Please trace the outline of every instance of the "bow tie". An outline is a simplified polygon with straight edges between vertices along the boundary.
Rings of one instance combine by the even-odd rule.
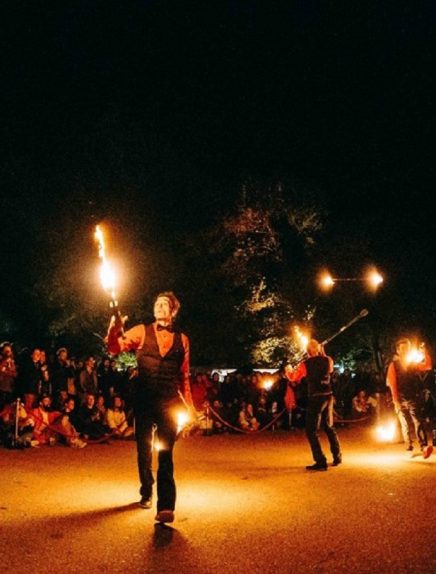
[[[171,333],[175,330],[174,329],[172,325],[165,326],[158,324],[157,325],[157,331],[161,331],[165,330]]]

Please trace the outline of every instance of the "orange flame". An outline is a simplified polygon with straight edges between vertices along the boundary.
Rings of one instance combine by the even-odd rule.
[[[424,362],[425,358],[425,355],[422,349],[415,347],[417,346],[412,346],[409,352],[407,353],[406,358],[406,362],[409,364],[418,364]]]
[[[115,273],[107,258],[106,253],[106,249],[105,245],[104,234],[100,226],[96,225],[95,238],[98,243],[99,253],[99,257],[102,262],[100,272],[101,283],[103,288],[106,292],[110,294],[112,300],[115,300],[115,286],[116,280]]]
[[[189,421],[189,416],[187,412],[186,411],[182,411],[182,412],[177,413],[177,433],[179,433],[182,431]]]
[[[301,331],[300,327],[297,324],[294,329],[297,341],[297,343],[301,350],[305,352],[307,348],[309,341],[309,337]]]

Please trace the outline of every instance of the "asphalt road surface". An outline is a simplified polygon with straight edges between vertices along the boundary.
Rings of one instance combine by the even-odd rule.
[[[436,573],[436,453],[426,460],[406,452],[401,444],[388,445],[375,442],[370,428],[344,428],[338,430],[344,453],[344,463],[325,472],[307,472],[304,466],[312,462],[303,431],[262,433],[258,435],[193,436],[179,440],[176,446],[176,476],[178,491],[176,518],[172,528],[154,524],[155,511],[139,509],[135,446],[131,441],[89,446],[81,451],[59,446],[22,450],[0,449],[0,560],[2,573],[144,573],[150,572],[246,574],[269,573]]]

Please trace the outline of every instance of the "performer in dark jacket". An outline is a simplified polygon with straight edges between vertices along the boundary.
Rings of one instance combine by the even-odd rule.
[[[288,368],[285,373],[291,383],[299,383],[304,377],[306,380],[308,397],[306,415],[306,434],[311,447],[312,453],[315,463],[305,467],[309,471],[327,470],[327,460],[319,440],[319,432],[321,424],[327,436],[333,458],[333,465],[337,467],[342,461],[342,456],[339,441],[333,425],[333,396],[330,378],[333,371],[333,359],[326,355],[322,347],[316,339],[310,339],[307,350],[308,358],[299,364],[295,370]]]
[[[140,504],[143,508],[152,508],[152,488],[154,481],[151,468],[153,433],[156,425],[160,446],[158,457],[157,486],[157,510],[156,521],[164,523],[173,522],[176,496],[173,461],[173,449],[177,434],[177,415],[180,411],[192,408],[192,402],[189,379],[189,341],[187,336],[174,328],[173,323],[181,304],[172,292],[159,293],[154,303],[154,322],[146,325],[140,324],[122,334],[123,320],[119,317],[113,317],[108,331],[108,349],[110,353],[117,354],[123,351],[135,350],[138,364],[138,374],[134,396],[135,434],[137,447],[139,475],[141,484],[140,493],[141,497]]]

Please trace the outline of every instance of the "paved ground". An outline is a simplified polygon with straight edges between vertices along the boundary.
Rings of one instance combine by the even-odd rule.
[[[399,445],[381,445],[375,442],[369,428],[339,429],[344,452],[344,465],[319,473],[308,473],[303,467],[311,461],[303,431],[267,433],[254,436],[197,436],[179,440],[176,451],[178,499],[174,528],[156,526],[153,511],[139,509],[135,502],[138,498],[134,442],[94,446],[79,450],[56,447],[17,451],[0,450],[0,554],[3,573],[43,572],[47,574],[171,572],[183,573],[344,573],[359,572],[436,573],[436,455],[425,461],[419,456],[412,457]]]

